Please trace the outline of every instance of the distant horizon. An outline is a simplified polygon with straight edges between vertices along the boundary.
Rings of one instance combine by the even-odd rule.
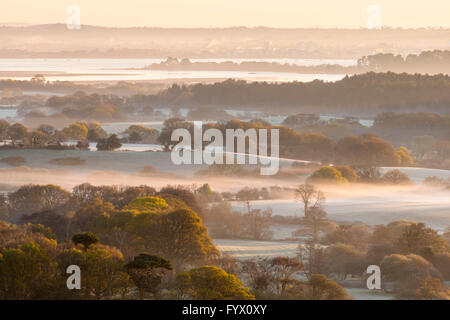
[[[30,0],[0,1],[0,19],[3,23],[38,24],[66,23],[73,12],[69,9],[75,7],[79,9],[81,24],[87,25],[124,28],[133,27],[190,28],[220,28],[236,26],[266,26],[272,28],[340,28],[347,29],[364,28],[374,13],[374,7],[377,12],[377,25],[406,28],[450,28],[450,21],[448,17],[450,10],[450,2],[446,0],[396,0],[347,0],[343,2],[332,0],[322,0],[314,2],[307,2],[295,0],[280,0],[276,2],[263,2],[256,0],[212,0],[154,0],[150,1],[140,0],[117,1],[97,0],[42,0],[38,2]]]
[[[178,26],[161,26],[151,25],[141,26],[137,25],[133,26],[114,26],[90,24],[81,24],[81,28],[85,27],[89,27],[111,29],[256,29],[303,30],[313,29],[324,30],[368,30],[372,31],[393,30],[421,30],[425,29],[430,30],[450,30],[450,26],[447,27],[441,26],[406,27],[394,26],[382,26],[381,29],[371,29],[361,26],[347,27],[343,26],[339,27],[327,26],[283,27],[265,26],[266,25],[254,26],[246,25],[242,26],[241,25],[219,26],[201,26],[197,27],[189,26],[184,27]],[[16,22],[6,23],[0,22],[0,27],[25,27],[48,26],[64,25],[67,24],[63,22],[45,23],[24,23]]]

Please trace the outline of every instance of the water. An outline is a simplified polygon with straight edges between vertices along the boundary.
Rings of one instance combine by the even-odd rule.
[[[115,150],[118,151],[130,151],[137,152],[156,151],[161,151],[163,150],[163,146],[155,144],[141,144],[123,143],[121,147]],[[97,151],[96,142],[90,142],[89,145],[89,150],[92,151]],[[68,145],[68,146],[77,144],[77,141],[69,141],[61,143],[64,145]]]
[[[51,59],[0,59],[0,70],[5,71],[29,71],[33,70],[38,71],[57,71],[73,73],[81,73],[86,72],[114,70],[114,73],[119,73],[121,69],[131,69],[142,68],[151,64],[160,63],[167,59],[75,59],[61,59],[53,58]],[[349,66],[356,65],[356,60],[332,59],[232,59],[220,58],[218,59],[189,59],[193,62],[214,62],[218,63],[226,61],[230,61],[235,63],[239,63],[244,61],[273,62],[283,64],[287,63],[295,65],[311,66],[325,64],[336,64],[344,66]]]
[[[0,119],[9,119],[9,118],[13,119],[17,117],[17,108],[13,106],[0,106]]]
[[[47,80],[52,81],[131,81],[154,80],[177,79],[225,79],[230,78],[243,79],[251,81],[300,81],[304,82],[311,81],[318,79],[326,81],[338,81],[346,75],[336,74],[301,74],[281,72],[252,72],[230,71],[169,71],[147,70],[129,70],[142,68],[147,65],[163,61],[166,59],[0,59],[0,71],[29,71],[39,73],[61,72],[64,74],[50,74],[46,75]],[[301,65],[311,65],[329,63],[348,65],[351,60],[330,60],[308,59],[255,59],[258,61],[265,61],[296,64]],[[224,60],[238,62],[249,59],[193,59],[193,61],[212,61],[219,62]],[[31,77],[18,76],[13,77],[0,77],[0,79],[28,80]]]

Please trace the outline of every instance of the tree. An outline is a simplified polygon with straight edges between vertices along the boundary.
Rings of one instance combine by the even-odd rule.
[[[254,259],[243,261],[243,271],[247,274],[250,279],[249,283],[253,293],[257,299],[278,298],[284,297],[288,289],[292,286],[297,285],[296,277],[302,269],[303,266],[297,258],[281,257]]]
[[[25,126],[20,123],[15,123],[7,128],[7,135],[12,141],[14,145],[18,140],[26,141],[25,140],[28,136],[28,130]]]
[[[274,283],[276,288],[275,290],[279,295],[283,296],[287,288],[295,283],[294,276],[298,274],[302,270],[303,266],[301,262],[297,258],[281,257],[274,257],[269,262]]]
[[[325,249],[325,257],[327,268],[328,274],[336,274],[341,280],[345,280],[347,275],[354,275],[361,274],[364,269],[364,254],[352,246],[346,244],[338,243],[332,245]]]
[[[402,146],[401,147],[397,149],[396,154],[398,158],[398,161],[399,165],[407,166],[411,166],[414,164],[414,160],[413,158],[406,147]]]
[[[450,245],[450,226],[448,226],[445,231],[443,235],[443,237],[449,247]]]
[[[128,129],[123,132],[127,136],[127,140],[132,143],[155,143],[157,140],[158,136],[158,132],[156,129],[150,128],[145,127],[141,125],[131,125]]]
[[[242,201],[246,205],[247,209],[247,213],[250,214],[251,212],[251,205],[250,201],[259,199],[259,193],[258,189],[254,188],[245,187],[237,192],[236,197],[238,199]]]
[[[305,184],[298,186],[296,190],[295,189],[297,199],[303,203],[304,214],[305,218],[304,221],[307,226],[312,230],[312,240],[315,244],[318,239],[318,234],[320,225],[326,220],[326,212],[322,208],[322,206],[325,201],[325,196],[321,191],[311,184],[305,183]]]
[[[9,213],[9,209],[6,196],[0,194],[0,220],[8,220],[10,215]]]
[[[201,220],[196,213],[188,209],[178,209],[171,212],[157,215],[155,220],[150,219],[147,231],[144,236],[146,241],[145,244],[149,251],[157,254],[170,260],[174,266],[175,270],[179,270],[184,264],[189,263],[194,264],[203,262],[207,259],[215,256],[219,253],[208,235],[207,230],[202,224]]]
[[[377,225],[374,230],[372,234],[371,238],[369,242],[373,245],[384,245],[393,246],[397,240],[397,239],[401,237],[406,227],[408,227],[416,222],[401,220],[396,220],[386,225]]]
[[[37,130],[30,132],[30,144],[33,146],[39,146],[41,147],[46,145],[48,141],[48,137],[42,132],[38,130]]]
[[[381,268],[382,274],[385,280],[394,282],[394,291],[401,297],[415,297],[418,289],[420,288],[427,277],[440,278],[439,272],[434,268],[430,262],[419,256],[414,254],[405,255],[393,254],[385,257],[382,261],[380,266]]]
[[[90,246],[99,242],[99,240],[94,234],[89,232],[84,232],[86,233],[81,233],[75,234],[72,238],[72,240],[75,245],[82,244],[86,252]]]
[[[186,187],[181,185],[175,186],[168,185],[168,186],[161,188],[159,195],[163,195],[168,194],[176,197],[181,200],[188,205],[188,207],[195,211],[202,220],[206,222],[205,209],[202,205],[197,199],[194,193]]]
[[[356,223],[349,225],[339,225],[338,228],[329,233],[324,237],[323,242],[325,244],[334,244],[339,243],[351,245],[360,250],[365,250],[367,247],[372,233],[369,227],[361,223]]]
[[[317,170],[307,179],[308,183],[339,183],[339,184],[343,183],[347,183],[348,181],[347,179],[343,177],[342,173],[337,169],[333,167],[327,166],[321,168]]]
[[[211,201],[213,197],[214,194],[209,184],[206,183],[201,186],[202,187],[197,188],[196,193],[204,197],[207,201]]]
[[[378,167],[368,167],[362,166],[364,167],[356,167],[356,171],[358,178],[359,182],[372,183],[377,183],[382,181],[382,174]]]
[[[335,282],[327,279],[325,275],[319,274],[313,274],[310,278],[307,283],[308,289],[307,297],[312,300],[347,300],[351,298],[347,293],[344,288],[339,285]]]
[[[124,272],[123,265],[123,257],[121,253],[117,248],[98,244],[90,246],[87,250],[82,250],[72,247],[62,249],[56,257],[55,261],[57,262],[60,276],[59,282],[61,286],[61,290],[58,294],[58,298],[71,299],[110,299],[119,293],[122,294],[127,291],[130,285],[129,276]],[[66,283],[67,275],[66,270],[69,265],[76,265],[80,267],[81,271],[81,290],[67,290]]]
[[[118,138],[116,134],[113,134],[106,139],[102,139],[98,140],[96,147],[98,151],[112,151],[121,147],[122,145],[119,138]]]
[[[439,278],[433,278],[429,275],[423,282],[422,286],[417,290],[417,298],[427,300],[450,300],[450,288],[442,283]]]
[[[158,256],[144,254],[140,254],[132,259],[134,260],[124,266],[139,291],[140,299],[144,300],[145,292],[149,292],[156,298],[160,289],[161,282],[167,271],[172,270],[172,267],[169,261]]]
[[[42,132],[43,133],[48,137],[49,137],[54,134],[56,130],[55,129],[53,126],[45,124],[43,124],[38,127],[38,131]]]
[[[21,245],[17,248],[2,248],[0,255],[0,299],[43,299],[53,296],[55,285],[55,277],[56,273],[55,265],[51,260],[47,252],[38,244],[34,242],[30,242]]]
[[[429,135],[425,135],[421,136],[417,136],[413,137],[412,142],[413,150],[417,156],[422,157],[428,152],[431,151],[432,148],[435,142],[435,138],[433,136]]]
[[[399,185],[406,185],[411,184],[413,183],[407,174],[404,173],[397,169],[393,169],[395,170],[390,170],[386,172],[383,176],[383,181],[390,184]]]
[[[163,127],[157,139],[157,141],[161,143],[164,147],[165,152],[166,151],[170,151],[174,145],[175,145],[179,142],[176,141],[172,141],[171,136],[173,131],[177,129],[188,129],[193,125],[188,122],[187,122],[182,118],[171,118],[166,120],[165,120],[163,124]]]
[[[342,175],[342,177],[350,182],[355,182],[358,180],[358,176],[355,171],[351,167],[347,166],[337,166],[333,168],[337,169]]]
[[[381,262],[385,256],[388,256],[396,252],[392,244],[376,244],[369,247],[366,253],[365,262],[367,266],[374,265],[380,265]]]
[[[26,214],[30,215],[37,212],[54,209],[62,206],[66,204],[70,197],[70,193],[55,185],[25,185],[9,195],[8,199],[11,211],[11,214],[16,216],[17,220],[21,215]]]
[[[115,203],[120,197],[120,192],[116,187],[112,186],[94,186],[88,183],[84,183],[74,187],[72,191],[72,195],[74,202],[78,204],[78,207],[83,207],[97,199],[99,199],[106,203],[106,202]]]
[[[273,231],[269,230],[272,224],[271,219],[272,214],[272,210],[273,209],[269,208],[263,211],[259,209],[249,210],[251,211],[243,216],[244,228],[244,234],[252,239],[259,240],[267,239],[271,239],[273,235]]]
[[[345,163],[358,166],[389,166],[398,164],[398,159],[393,146],[381,138],[370,134],[366,134],[361,136],[350,136],[342,138],[335,144],[335,158],[338,163]]]
[[[97,300],[105,298],[111,298],[120,290],[121,280],[123,276],[123,257],[120,251],[115,248],[102,245],[89,245],[84,252],[84,265],[82,277],[82,285],[85,293],[94,295]],[[81,244],[86,245],[85,240]]]
[[[85,140],[87,136],[88,132],[88,128],[85,122],[78,122],[73,124],[72,124],[67,127],[63,129],[63,133],[65,134],[67,138],[75,140]]]
[[[56,239],[56,235],[54,234],[52,229],[49,227],[45,227],[45,226],[41,224],[37,224],[27,223],[25,226],[27,230],[29,230],[34,233],[38,233],[44,235],[46,238],[51,239]]]
[[[308,242],[304,244],[300,244],[298,247],[298,253],[301,262],[303,266],[303,272],[308,279],[314,274],[321,274],[326,273],[325,248],[322,246],[312,241],[308,241]]]
[[[230,202],[226,201],[222,201],[217,203],[212,204],[208,212],[208,218],[207,222],[208,230],[212,237],[219,238],[232,238],[241,237],[244,232],[244,222],[243,215],[239,212],[233,211]]]
[[[433,149],[435,151],[437,159],[443,161],[450,158],[450,141],[445,140],[442,140],[438,141],[434,144]]]
[[[447,253],[439,253],[434,256],[434,261],[433,263],[436,268],[440,271],[445,281],[450,281],[450,252],[445,252]]]
[[[3,119],[0,119],[0,142],[4,141],[7,136],[8,128],[10,127],[10,123],[7,121]]]
[[[107,133],[101,126],[98,122],[92,122],[87,125],[88,131],[86,137],[86,139],[92,142],[97,142],[101,139],[103,139],[107,137]]]
[[[428,228],[422,223],[415,223],[405,227],[402,235],[398,239],[395,244],[395,246],[400,252],[404,254],[419,253],[419,250],[425,247],[431,248],[434,253],[440,253],[445,251],[447,246],[445,242],[438,234],[434,229]]]
[[[30,215],[25,215],[21,217],[21,223],[31,223],[35,225],[41,224],[46,227],[51,229],[52,233],[54,233],[56,238],[61,241],[70,238],[71,232],[71,224],[72,222],[69,215],[59,212],[59,210],[47,210],[34,213]]]
[[[303,204],[304,214],[307,218],[312,208],[321,208],[325,200],[324,194],[318,189],[314,186],[306,183],[307,184],[299,185],[295,191],[298,200],[300,200]]]
[[[135,210],[137,210],[141,212],[152,213],[157,213],[162,211],[163,210],[168,209],[169,205],[167,203],[164,199],[158,197],[154,197],[150,196],[151,197],[139,197],[134,199],[124,207],[124,209]]]
[[[187,272],[179,274],[176,279],[177,286],[184,295],[185,297],[200,300],[254,300],[255,298],[250,292],[236,276],[230,274],[219,268],[211,266],[206,266],[194,269]]]

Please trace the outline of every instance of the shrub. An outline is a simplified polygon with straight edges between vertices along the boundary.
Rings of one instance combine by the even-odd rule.
[[[399,185],[404,185],[411,184],[413,183],[407,174],[404,173],[397,169],[392,170],[388,171],[383,175],[383,181],[390,184]]]
[[[321,168],[317,170],[308,178],[308,182],[325,183],[347,183],[348,181],[347,179],[343,177],[342,173],[334,167],[327,166]]]
[[[355,182],[358,180],[358,176],[354,170],[351,167],[347,166],[336,166],[335,168],[341,172],[342,176],[350,182]]]

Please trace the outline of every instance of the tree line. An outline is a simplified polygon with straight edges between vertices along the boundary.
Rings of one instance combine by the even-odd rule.
[[[206,105],[213,107],[224,107],[249,109],[257,107],[259,111],[273,112],[274,108],[280,112],[321,112],[344,113],[348,112],[357,113],[379,113],[385,111],[401,112],[415,110],[431,112],[447,113],[450,99],[449,91],[450,83],[450,77],[446,75],[431,75],[396,73],[389,72],[383,73],[368,72],[363,74],[348,76],[337,82],[328,82],[317,80],[310,82],[269,83],[265,82],[249,82],[231,79],[213,84],[174,85],[158,94],[147,97],[147,102],[170,107],[179,105],[186,106]]]

